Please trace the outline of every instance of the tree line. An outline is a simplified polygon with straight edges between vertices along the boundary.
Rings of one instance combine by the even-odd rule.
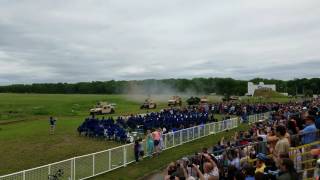
[[[61,94],[125,94],[129,93],[142,94],[170,94],[179,93],[202,94],[216,93],[222,95],[244,95],[247,91],[247,81],[241,80],[237,80],[230,78],[195,78],[191,79],[165,79],[159,80],[153,79],[129,81],[114,81],[116,80],[72,83],[46,83],[24,84],[17,84],[2,86],[0,86],[0,93],[38,93]],[[248,80],[255,83],[263,82],[266,84],[276,84],[277,92],[286,92],[291,95],[302,94],[307,95],[320,94],[320,78],[302,79],[297,79],[285,81],[283,80],[269,79],[256,78],[254,79]]]

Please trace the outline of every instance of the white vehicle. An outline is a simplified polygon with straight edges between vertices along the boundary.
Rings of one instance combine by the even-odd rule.
[[[96,106],[95,107],[95,108],[90,109],[90,114],[111,114],[115,113],[115,104],[109,104],[106,102],[98,102]]]

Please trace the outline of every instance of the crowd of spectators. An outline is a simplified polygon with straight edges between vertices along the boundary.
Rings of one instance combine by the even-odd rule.
[[[210,153],[205,147],[201,152],[194,155],[183,158],[179,161],[170,163],[167,169],[166,174],[164,179],[186,179],[190,180],[194,179],[209,180],[254,180],[276,179],[283,180],[297,180],[306,177],[312,177],[318,175],[313,175],[313,171],[303,171],[307,169],[313,169],[316,165],[313,159],[318,157],[316,154],[312,155],[308,153],[311,149],[318,149],[316,152],[319,154],[319,144],[298,148],[293,151],[290,148],[313,143],[319,140],[320,106],[320,99],[314,99],[316,100],[283,104],[276,104],[264,105],[269,110],[275,111],[268,120],[250,125],[249,130],[237,132],[231,137],[227,138],[223,138],[211,148]]]

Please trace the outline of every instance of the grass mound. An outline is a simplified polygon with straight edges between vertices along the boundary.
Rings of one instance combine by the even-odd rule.
[[[278,98],[287,97],[275,91],[268,89],[257,89],[259,90],[255,90],[254,95],[254,97],[272,98]]]

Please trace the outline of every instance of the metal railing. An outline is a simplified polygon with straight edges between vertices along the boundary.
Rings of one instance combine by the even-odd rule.
[[[268,112],[264,113],[252,115],[249,115],[248,118],[249,125],[255,123],[259,122],[260,121],[266,120],[272,117],[270,117],[270,116],[272,112]]]
[[[134,143],[125,145],[102,151],[86,155],[80,156],[38,167],[2,176],[0,176],[0,180],[42,180],[46,179],[69,180],[87,179],[125,166],[135,161],[134,150]],[[163,134],[163,139],[164,145],[163,150],[169,149],[200,138],[213,134],[236,128],[238,127],[239,122],[239,118],[233,118],[227,120],[205,124],[165,134]],[[269,118],[270,112],[266,113],[249,116],[249,119],[259,120],[259,118]],[[147,144],[143,140],[142,144],[144,148],[144,152],[147,152]]]
[[[293,160],[295,165],[295,169],[301,174],[303,179],[313,178],[316,165],[317,158],[311,155],[311,149],[316,148],[318,148],[320,144],[320,141],[316,141],[314,142],[296,147],[290,148],[289,157]],[[316,131],[317,135],[318,135],[319,131]]]

